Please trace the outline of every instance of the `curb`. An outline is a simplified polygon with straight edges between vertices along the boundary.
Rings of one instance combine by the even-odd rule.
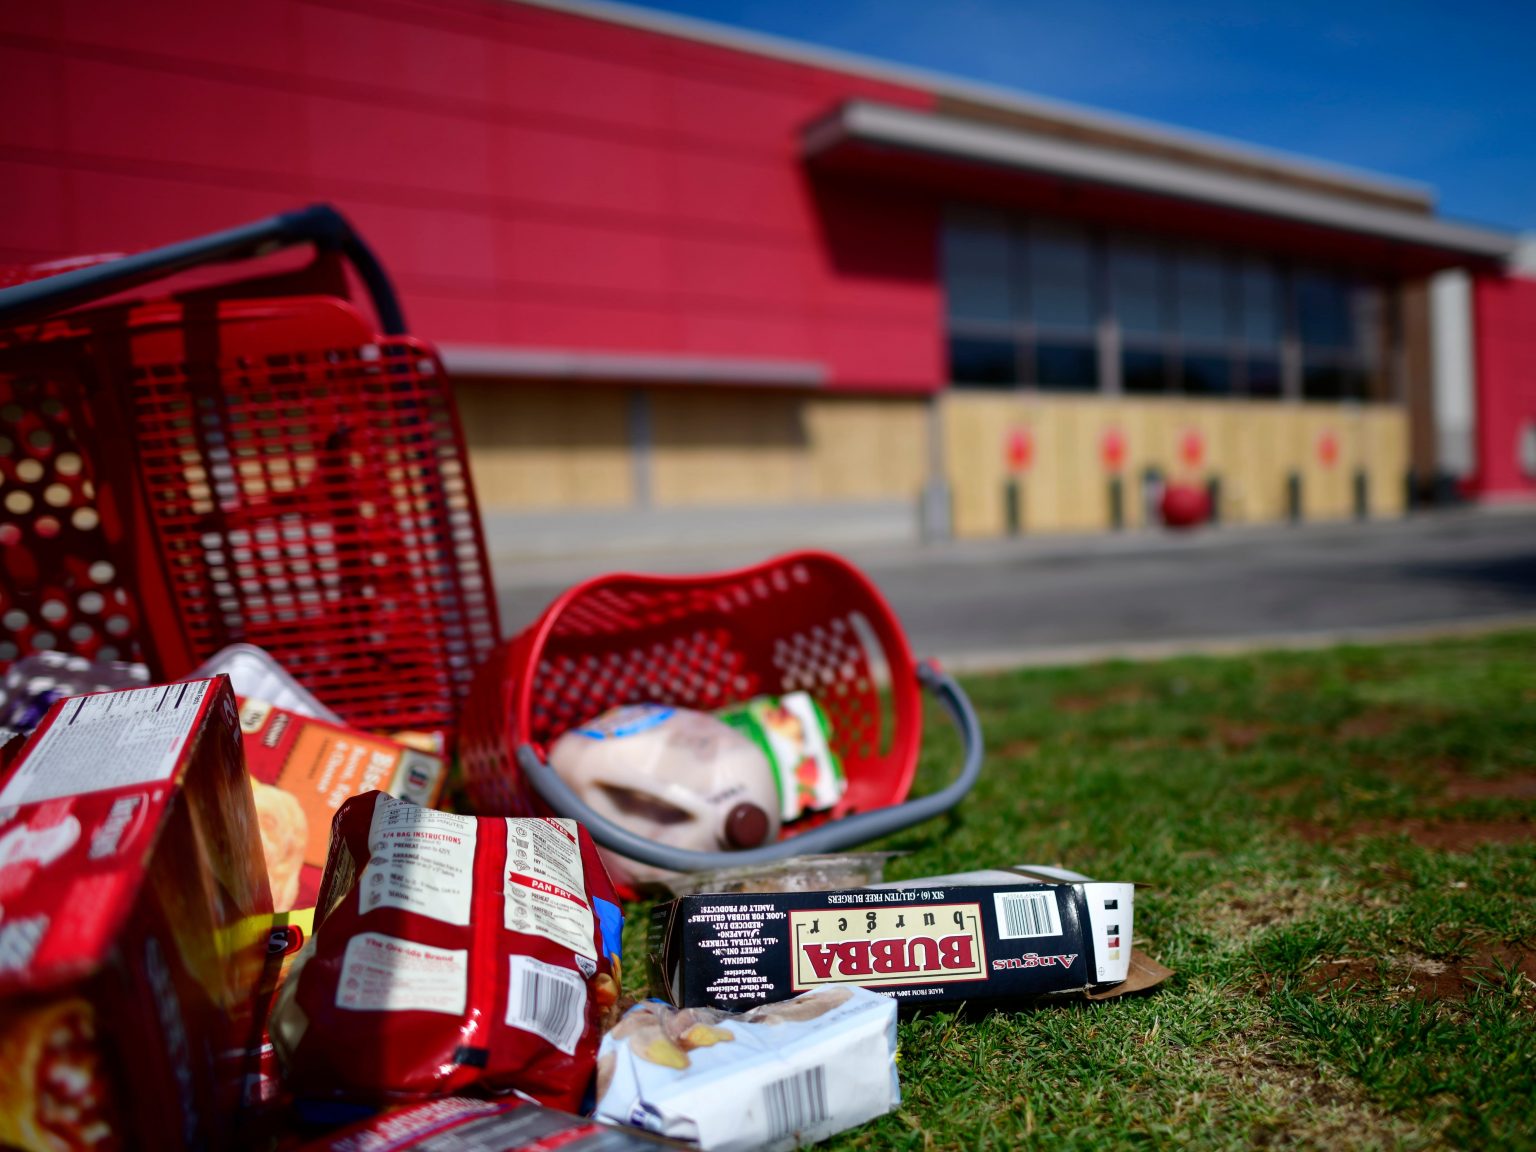
[[[950,673],[969,675],[996,674],[1022,668],[1070,667],[1118,661],[1145,663],[1189,656],[1231,656],[1273,651],[1312,651],[1349,644],[1394,644],[1478,636],[1525,629],[1536,630],[1536,612],[1478,618],[1297,633],[1252,634],[1232,637],[1196,637],[1161,640],[945,653],[936,654],[938,662]]]

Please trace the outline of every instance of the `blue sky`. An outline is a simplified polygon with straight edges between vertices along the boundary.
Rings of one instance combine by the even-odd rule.
[[[1445,216],[1511,229],[1536,231],[1536,0],[1443,0],[1437,4],[1410,0],[1303,0],[1245,5],[1205,0],[850,0],[643,0],[644,6],[690,15],[1201,131],[1430,184]]]

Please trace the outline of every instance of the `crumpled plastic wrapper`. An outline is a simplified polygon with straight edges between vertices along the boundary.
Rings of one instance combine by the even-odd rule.
[[[795,856],[775,863],[679,874],[665,880],[665,886],[675,898],[700,893],[791,892],[826,891],[870,886],[882,882],[886,861],[905,853],[884,851]]]
[[[706,1008],[677,1009],[655,1000],[635,1005],[605,1037],[599,1052],[596,1117],[698,1145],[707,1152],[746,1152],[751,1149],[784,1150],[807,1145],[892,1111],[899,1105],[895,1001],[852,985],[823,987],[740,1015]]]

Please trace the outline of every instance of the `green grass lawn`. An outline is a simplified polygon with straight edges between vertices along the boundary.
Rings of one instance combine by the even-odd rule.
[[[901,1110],[831,1141],[827,1148],[1106,1148],[1140,1144],[1169,1147],[1487,1148],[1536,1146],[1536,632],[1440,643],[1021,672],[966,681],[989,744],[983,781],[955,813],[881,844],[910,853],[891,862],[888,879],[1023,862],[1066,865],[1100,879],[1137,881],[1136,944],[1178,974],[1153,994],[1094,1004],[1059,1004],[968,1020],[940,1013],[900,1024]],[[931,788],[956,764],[957,748],[937,714],[930,716],[919,789]],[[644,906],[632,907],[627,970],[642,979]]]

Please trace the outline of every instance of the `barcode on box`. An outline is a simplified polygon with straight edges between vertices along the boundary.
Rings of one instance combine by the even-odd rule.
[[[1055,892],[1051,891],[998,893],[994,895],[1000,938],[1005,940],[1062,935]]]
[[[527,957],[510,956],[510,975],[506,1024],[533,1033],[568,1054],[573,1054],[582,1034],[586,1013],[586,990],[584,982],[578,973]]]
[[[770,1142],[794,1135],[803,1135],[807,1130],[828,1120],[825,1067],[819,1065],[765,1085],[762,1094],[768,1122]]]

